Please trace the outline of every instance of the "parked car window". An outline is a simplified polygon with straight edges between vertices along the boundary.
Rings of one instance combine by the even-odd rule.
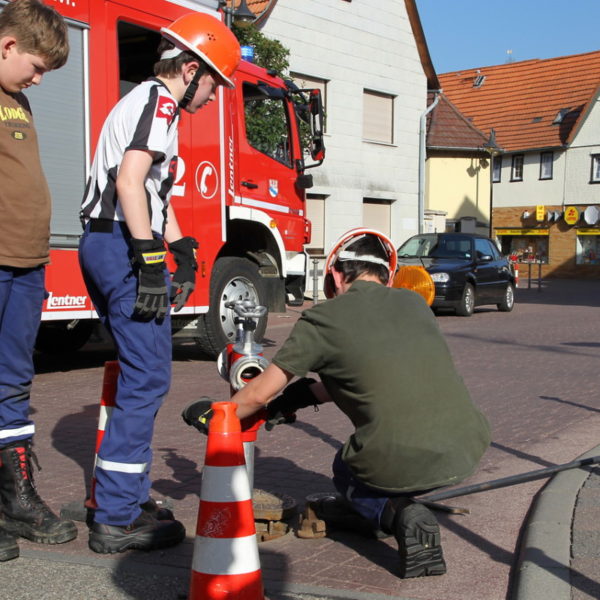
[[[498,259],[498,253],[494,251],[493,245],[487,239],[483,239],[475,238],[475,247],[477,259],[480,260],[484,255],[490,256],[494,259]]]

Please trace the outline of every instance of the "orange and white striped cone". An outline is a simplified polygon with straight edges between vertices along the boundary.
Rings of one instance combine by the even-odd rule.
[[[189,600],[264,600],[264,594],[254,519],[251,491],[245,464],[240,421],[236,415],[236,404],[232,402],[217,402],[212,404],[213,414],[209,424],[205,464],[203,473],[195,543],[193,557]]]
[[[96,485],[95,470],[99,451],[106,427],[111,417],[113,409],[115,405],[115,401],[119,371],[119,363],[116,361],[106,361],[105,365],[103,379],[102,391],[100,403],[100,410],[96,441],[94,465],[90,490],[90,496],[85,502],[85,508],[96,509],[97,505],[95,497],[95,489]]]

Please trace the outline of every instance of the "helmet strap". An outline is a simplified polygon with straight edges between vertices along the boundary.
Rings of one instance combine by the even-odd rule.
[[[204,72],[200,67],[196,71],[192,80],[188,86],[182,99],[179,103],[179,107],[182,109],[186,108],[195,95],[198,88],[200,78]]]

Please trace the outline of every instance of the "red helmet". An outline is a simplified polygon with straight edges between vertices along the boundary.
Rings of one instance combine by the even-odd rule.
[[[197,12],[187,14],[177,19],[170,26],[161,28],[161,34],[180,50],[187,50],[198,56],[212,69],[218,74],[229,87],[234,87],[231,77],[239,65],[241,58],[241,50],[239,42],[233,33],[220,21],[214,17],[203,13]],[[176,54],[162,55],[168,58],[176,56]]]
[[[377,264],[381,264],[388,269],[389,274],[387,286],[391,287],[396,270],[397,264],[397,253],[390,239],[380,232],[376,230],[368,228],[355,228],[342,235],[334,245],[327,257],[324,269],[324,293],[327,298],[331,298],[335,296],[335,292],[332,280],[331,272],[334,264],[339,260],[358,260]],[[383,248],[387,255],[387,260],[371,255],[356,255],[356,252],[345,250],[359,239],[367,235],[373,235],[377,237],[381,243]]]

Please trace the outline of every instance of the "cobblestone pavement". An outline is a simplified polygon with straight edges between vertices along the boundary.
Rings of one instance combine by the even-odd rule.
[[[541,288],[519,289],[513,313],[498,313],[494,307],[482,307],[469,319],[442,314],[437,318],[471,394],[491,421],[494,440],[475,475],[463,484],[476,483],[569,462],[599,444],[600,402],[597,389],[600,340],[600,282],[550,281]],[[337,533],[323,539],[302,540],[290,534],[259,545],[262,571],[269,600],[307,599],[410,600],[504,600],[512,596],[522,550],[522,532],[544,481],[535,481],[508,488],[457,498],[446,503],[470,509],[469,516],[439,515],[448,572],[445,576],[401,581],[396,574],[396,551],[393,541],[367,539],[348,533]],[[152,553],[131,552],[116,556],[99,556],[88,550],[86,526],[80,522],[78,540],[58,547],[45,547],[21,540],[21,558],[0,565],[0,597],[14,600],[67,598],[71,600],[115,599],[166,600],[186,598],[199,499],[200,475],[205,453],[205,439],[182,423],[179,414],[187,402],[201,395],[227,400],[229,386],[217,375],[215,363],[199,356],[192,341],[180,340],[174,348],[172,392],[157,417],[154,442],[153,492],[156,497],[168,497],[189,532],[186,541],[176,548]],[[35,479],[44,498],[58,511],[63,505],[82,502],[91,477],[103,364],[114,357],[111,347],[96,340],[74,356],[38,356],[32,403],[37,430],[36,449],[43,469]],[[289,496],[301,506],[307,494],[333,490],[329,477],[332,457],[350,431],[350,424],[330,405],[316,413],[304,410],[296,424],[260,432],[255,455],[255,487]],[[575,514],[571,570],[557,576],[576,600],[598,597],[597,555],[591,554],[598,549],[598,476],[596,471],[581,488]],[[267,358],[272,356],[300,314],[300,308],[271,316],[264,347]],[[570,547],[570,518],[567,535],[547,535]]]

